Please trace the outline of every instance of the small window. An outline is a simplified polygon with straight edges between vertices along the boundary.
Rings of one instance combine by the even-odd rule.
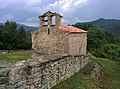
[[[80,44],[79,47],[79,52],[81,55],[82,51],[82,44]]]
[[[48,36],[50,33],[50,29],[48,27]]]
[[[48,16],[44,17],[44,25],[48,25],[48,17],[46,17]]]
[[[56,19],[54,15],[52,18],[52,25],[55,25],[56,21],[55,23]]]

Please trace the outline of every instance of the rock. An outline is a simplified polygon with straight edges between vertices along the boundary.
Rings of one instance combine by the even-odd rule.
[[[0,77],[4,77],[7,76],[8,72],[9,74],[10,68],[3,68],[5,69],[1,69],[0,72]]]

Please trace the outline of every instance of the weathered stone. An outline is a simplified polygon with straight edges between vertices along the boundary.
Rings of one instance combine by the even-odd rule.
[[[82,30],[71,26],[65,26],[61,25],[61,15],[57,13],[54,13],[50,11],[49,11],[45,13],[41,16],[39,16],[40,20],[40,28],[36,30],[35,29],[32,33],[32,43],[33,55],[31,55],[35,58],[36,58],[40,55],[51,54],[75,54],[73,55],[83,54],[85,55],[86,54],[87,38],[87,31]],[[54,26],[52,23],[52,17],[54,17],[54,15],[56,19]],[[45,21],[45,17],[48,17],[47,21],[46,19]],[[45,25],[46,21],[49,24]]]
[[[17,83],[14,85],[15,89],[25,89],[26,85],[26,81],[25,80],[21,80],[21,81]]]
[[[6,77],[0,77],[0,84],[5,84],[7,80]]]
[[[1,69],[0,72],[0,77],[4,77],[5,76],[9,73],[10,69],[8,68],[4,68],[6,69]]]
[[[28,68],[27,66],[19,66],[21,67],[16,67],[10,70],[9,75],[8,73],[8,77],[9,81],[8,79],[8,84],[12,85],[20,81],[26,77]]]
[[[0,69],[6,68],[10,68],[15,66],[11,63],[4,62],[0,62]]]
[[[6,85],[0,85],[0,89],[7,89]]]
[[[91,72],[91,77],[96,78],[98,81],[98,79],[101,75],[103,71],[103,69],[101,65],[99,64],[101,63],[96,63]]]
[[[25,60],[23,61],[18,62],[14,65],[16,66],[20,66],[24,65]]]

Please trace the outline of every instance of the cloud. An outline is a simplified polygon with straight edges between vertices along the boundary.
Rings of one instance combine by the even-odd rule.
[[[82,3],[83,4],[88,0],[59,0],[61,1],[57,1],[54,3],[49,5],[53,8],[57,8],[58,6],[60,10],[64,11],[64,12],[71,9],[75,8],[76,6],[81,4],[82,7]],[[61,8],[62,9],[60,9],[60,8]]]
[[[87,5],[88,0],[60,0],[53,3],[54,4],[49,4],[49,8],[50,8],[54,11],[58,12],[63,15],[64,19],[63,17],[63,23],[66,24],[70,24],[76,21],[77,20],[77,16],[76,18],[79,9],[83,8],[86,4]]]
[[[15,21],[21,23],[25,23],[23,24],[30,25],[39,26],[39,19],[37,17],[45,12],[49,10],[62,14],[64,18],[63,19],[63,23],[66,24],[71,24],[80,21],[89,21],[97,19],[102,17],[105,18],[111,18],[120,19],[120,9],[119,11],[120,5],[120,0],[23,0],[0,0],[1,5],[0,6],[0,22],[5,22],[3,21],[10,20]]]

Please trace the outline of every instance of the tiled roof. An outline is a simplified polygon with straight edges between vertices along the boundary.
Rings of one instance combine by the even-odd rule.
[[[87,31],[81,29],[71,26],[62,25],[61,24],[60,29],[66,31],[73,33],[71,32],[80,33],[86,33]]]

